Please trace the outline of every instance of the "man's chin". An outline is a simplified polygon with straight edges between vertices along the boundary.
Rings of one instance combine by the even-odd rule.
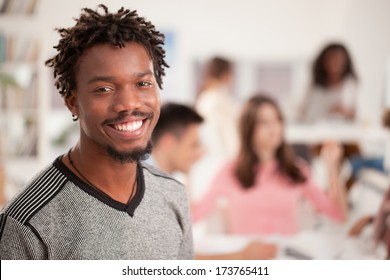
[[[144,147],[136,147],[131,150],[122,151],[118,151],[118,150],[110,146],[107,147],[107,154],[115,160],[123,164],[137,162],[145,160],[149,157],[152,151],[153,146],[151,141],[148,141],[147,145]]]

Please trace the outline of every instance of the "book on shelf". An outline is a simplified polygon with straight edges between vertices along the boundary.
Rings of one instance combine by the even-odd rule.
[[[5,38],[4,34],[0,33],[0,63],[4,63],[6,60],[7,45],[6,44],[6,36]]]
[[[16,21],[22,21],[22,25],[27,25],[31,20],[30,16],[35,14],[39,0],[0,0],[0,16],[1,20],[0,33],[0,128],[3,133],[0,133],[0,153],[9,156],[38,156],[38,142],[40,138],[39,129],[40,124],[39,113],[40,103],[39,105],[38,82],[39,68],[37,63],[40,51],[39,34],[35,33],[18,32],[13,28],[8,28]],[[22,31],[19,27],[15,29]]]
[[[23,107],[29,110],[38,108],[38,101],[39,103],[38,96],[38,90],[37,81],[38,79],[37,74],[35,71],[32,75],[30,84],[28,88],[29,89],[25,91],[24,103]]]
[[[12,111],[19,112],[23,113],[25,111],[29,112],[37,109],[38,104],[38,100],[37,91],[35,87],[34,89],[26,91],[19,89],[8,90],[5,92],[1,91],[0,98],[0,107],[2,111]]]
[[[0,63],[9,62],[25,62],[32,63],[37,61],[39,55],[40,47],[38,38],[27,36],[17,36],[14,34],[5,34],[0,32]]]
[[[37,75],[36,60],[37,62],[40,49],[39,46],[39,41],[35,38],[27,36],[18,36],[14,34],[8,34],[0,33],[0,108],[4,108],[8,110],[16,110],[20,111],[23,108],[29,109],[36,108],[38,103],[37,98],[37,84],[36,86]]]
[[[36,8],[38,0],[0,0],[0,15],[8,15],[6,14],[13,15],[20,14],[27,15],[31,15],[35,13]]]
[[[16,152],[17,155],[22,156],[33,156],[37,155],[37,149],[38,129],[37,124],[34,119],[26,119],[25,122],[26,122],[25,127],[25,134],[24,136],[18,144]],[[30,120],[30,123],[26,123],[29,122]]]

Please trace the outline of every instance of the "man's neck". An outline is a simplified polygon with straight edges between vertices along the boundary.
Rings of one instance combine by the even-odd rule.
[[[128,201],[133,190],[134,183],[136,179],[136,163],[121,163],[110,157],[106,151],[102,150],[95,150],[87,148],[85,150],[79,143],[71,152],[74,167],[70,163],[68,158],[65,162],[72,171],[84,180],[88,181],[87,183],[91,184],[115,200],[124,203]]]

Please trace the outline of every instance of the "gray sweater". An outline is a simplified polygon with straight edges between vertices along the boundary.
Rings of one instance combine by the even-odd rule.
[[[92,188],[73,173],[58,158],[46,169],[35,177],[29,185],[1,212],[0,221],[0,259],[193,259],[192,235],[188,203],[185,187],[176,181],[152,167],[138,164],[137,171],[137,192],[129,204],[123,204],[108,197]]]

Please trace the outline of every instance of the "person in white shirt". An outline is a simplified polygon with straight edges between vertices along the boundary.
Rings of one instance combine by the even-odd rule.
[[[351,57],[346,47],[340,43],[331,43],[323,48],[313,63],[312,74],[312,81],[307,93],[302,109],[302,117],[304,121],[315,122],[335,118],[344,120],[353,121],[355,117],[356,109],[356,102],[358,94],[358,80]]]
[[[193,190],[192,194],[195,199],[199,199],[203,194],[207,192],[207,188],[210,184],[212,179],[218,171],[219,166],[228,160],[235,157],[238,152],[238,119],[240,108],[239,104],[235,99],[232,93],[234,81],[234,63],[228,59],[220,56],[215,56],[209,60],[205,66],[202,84],[195,103],[195,109],[204,118],[204,122],[201,127],[201,138],[208,153],[195,164],[189,177]]]
[[[354,123],[356,114],[356,106],[358,95],[358,80],[352,60],[348,50],[344,44],[338,42],[334,42],[328,44],[320,51],[313,64],[312,69],[312,80],[301,108],[300,113],[300,121],[313,124],[341,122]],[[344,152],[342,160],[361,160],[360,149],[357,143],[342,143]],[[312,156],[318,156],[322,144],[312,147]],[[355,181],[355,177],[351,176],[347,181],[347,187],[350,188]]]
[[[208,62],[205,72],[204,82],[195,104],[196,111],[206,120],[202,128],[204,131],[205,144],[211,154],[217,157],[225,159],[236,155],[238,148],[238,141],[237,124],[239,108],[231,93],[231,88],[233,80],[233,63],[226,59],[219,57],[215,57]]]

